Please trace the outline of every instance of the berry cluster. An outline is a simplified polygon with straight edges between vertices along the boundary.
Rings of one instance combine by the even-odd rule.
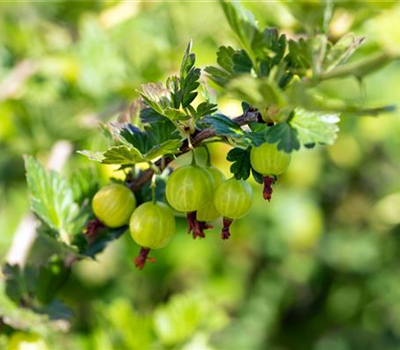
[[[98,223],[114,229],[129,224],[130,232],[134,241],[142,247],[139,255],[135,259],[135,264],[140,270],[144,267],[147,260],[152,261],[148,256],[151,249],[158,249],[167,245],[175,230],[175,218],[171,207],[178,212],[186,213],[188,228],[188,233],[192,233],[193,238],[204,238],[206,229],[213,228],[209,223],[222,217],[222,228],[221,237],[224,241],[230,237],[230,227],[233,221],[246,215],[251,206],[253,193],[251,186],[245,180],[238,180],[234,177],[226,179],[220,170],[208,164],[204,167],[197,165],[193,154],[193,164],[183,166],[172,172],[166,183],[166,200],[170,206],[156,200],[154,195],[153,201],[144,203],[136,208],[136,199],[134,193],[124,185],[118,184],[110,184],[102,188],[93,198],[92,207]],[[264,198],[269,201],[272,193],[272,186],[277,176],[286,170],[290,162],[290,155],[277,149],[275,144],[266,143],[251,150],[251,163],[253,168],[264,176]]]

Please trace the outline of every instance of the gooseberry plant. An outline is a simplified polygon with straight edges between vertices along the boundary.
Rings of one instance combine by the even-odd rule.
[[[112,137],[112,143],[107,150],[84,150],[77,152],[95,162],[116,165],[125,173],[125,180],[113,182],[99,189],[90,172],[77,170],[69,181],[56,172],[49,172],[32,157],[25,157],[27,180],[31,197],[31,207],[40,222],[36,246],[41,246],[40,263],[19,266],[6,264],[3,268],[6,283],[1,285],[9,299],[0,302],[0,316],[9,326],[20,329],[33,324],[41,325],[45,314],[53,321],[68,313],[54,297],[68,278],[71,266],[82,259],[93,258],[113,240],[128,232],[141,248],[133,263],[140,269],[144,267],[151,250],[164,247],[173,237],[175,230],[175,214],[181,212],[187,216],[188,230],[195,238],[204,238],[207,230],[219,219],[222,223],[221,237],[225,240],[231,236],[230,227],[233,220],[243,217],[251,208],[253,189],[247,181],[251,175],[256,182],[264,186],[262,196],[270,202],[272,196],[272,186],[290,165],[290,160],[301,147],[309,148],[333,144],[339,129],[337,124],[341,113],[354,116],[375,115],[392,110],[392,106],[372,107],[328,98],[317,88],[326,80],[353,77],[360,80],[372,71],[383,66],[395,58],[385,53],[376,54],[348,63],[349,58],[365,40],[349,35],[332,42],[327,33],[290,37],[273,28],[259,29],[252,15],[245,13],[236,2],[220,1],[221,5],[230,26],[238,40],[238,47],[220,46],[216,56],[217,64],[203,69],[196,67],[196,57],[192,50],[192,42],[187,46],[177,75],[170,76],[165,83],[151,83],[143,85],[138,91],[140,98],[133,103],[129,113],[104,126]],[[213,95],[201,77],[206,77],[211,84],[241,102],[243,111],[240,116],[227,116],[220,111]],[[212,165],[208,145],[215,142],[221,142],[232,146],[226,157],[231,164],[229,179]],[[192,152],[192,163],[176,169],[173,160],[188,152]],[[196,149],[203,149],[207,155],[207,164],[200,164],[196,159]],[[19,305],[34,311],[22,318],[15,312]]]

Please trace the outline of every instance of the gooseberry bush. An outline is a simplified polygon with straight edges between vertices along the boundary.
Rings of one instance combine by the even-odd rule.
[[[328,99],[318,87],[327,80],[352,77],[361,80],[369,73],[383,66],[395,58],[386,53],[373,54],[358,60],[347,61],[365,40],[351,35],[332,41],[327,33],[290,37],[274,28],[260,29],[251,14],[245,13],[236,2],[220,1],[230,27],[238,39],[238,47],[220,46],[216,54],[216,64],[202,69],[196,66],[196,57],[190,41],[184,53],[179,72],[162,83],[145,83],[138,91],[140,98],[116,121],[104,125],[112,140],[109,148],[102,150],[82,150],[77,152],[92,161],[117,166],[124,174],[124,180],[110,179],[110,183],[99,189],[89,170],[77,170],[69,180],[54,172],[48,171],[32,157],[25,157],[26,170],[32,209],[39,221],[37,245],[42,247],[40,265],[4,265],[6,300],[1,300],[0,309],[4,322],[17,329],[24,329],[26,325],[64,318],[70,312],[54,297],[68,278],[72,265],[83,259],[94,258],[112,241],[128,231],[138,246],[138,254],[134,261],[135,266],[143,270],[147,261],[154,261],[156,256],[152,251],[165,247],[174,236],[176,217],[183,214],[187,217],[188,232],[195,238],[206,238],[208,228],[221,224],[221,238],[226,241],[231,235],[230,227],[233,221],[242,218],[251,209],[253,195],[264,197],[267,211],[274,184],[290,165],[291,159],[301,147],[309,148],[334,144],[338,129],[339,116],[373,116],[392,110],[391,106],[371,107],[347,101]],[[211,162],[209,143],[221,142],[232,146],[225,158],[231,163],[228,179]],[[219,110],[216,94],[207,84],[241,102],[243,113],[238,116],[226,116]],[[192,163],[177,168],[173,161],[186,153],[191,153]],[[256,193],[248,182],[250,175],[259,184]],[[197,159],[200,151],[207,155],[205,165]],[[17,306],[25,306],[25,316],[16,313]]]

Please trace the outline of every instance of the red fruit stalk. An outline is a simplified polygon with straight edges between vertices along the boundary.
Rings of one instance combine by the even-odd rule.
[[[223,227],[221,233],[221,238],[224,240],[229,239],[230,235],[230,227],[233,222],[233,220],[228,218],[223,217]]]
[[[155,262],[155,258],[148,257],[150,250],[149,248],[144,248],[142,247],[140,251],[138,256],[134,259],[135,266],[140,270],[141,270],[145,267],[146,261],[152,262],[153,263]]]
[[[196,211],[195,211],[187,213],[188,235],[192,232],[193,236],[193,239],[196,239],[197,237],[201,238],[205,238],[205,235],[204,230],[213,228],[212,227],[212,226],[202,221],[197,221],[196,215]]]
[[[263,176],[264,184],[263,195],[264,199],[270,201],[272,197],[272,193],[273,191],[272,186],[275,182],[275,178],[274,177],[266,176],[264,178]]]

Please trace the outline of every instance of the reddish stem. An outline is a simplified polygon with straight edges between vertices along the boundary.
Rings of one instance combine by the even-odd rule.
[[[273,192],[272,186],[275,182],[275,177],[265,176],[264,178],[263,176],[264,184],[263,195],[264,199],[270,201],[272,196],[272,192]]]
[[[188,230],[188,234],[193,233],[193,239],[196,239],[197,237],[201,238],[205,238],[205,235],[204,230],[213,228],[212,227],[212,226],[203,221],[197,221],[196,215],[196,211],[192,212],[188,212],[187,215]]]
[[[233,221],[232,219],[226,218],[224,216],[223,221],[223,227],[221,233],[221,238],[224,240],[229,239],[230,235],[230,227]]]
[[[89,244],[90,245],[94,242],[95,242],[98,237],[100,233],[101,229],[105,228],[105,226],[101,223],[99,219],[95,218],[94,220],[90,221],[87,225],[85,232],[86,237]]]
[[[138,256],[134,259],[135,266],[140,270],[141,270],[145,267],[146,261],[152,262],[153,263],[155,262],[155,258],[148,257],[149,251],[150,253],[150,248],[147,248],[141,247],[141,249]]]

